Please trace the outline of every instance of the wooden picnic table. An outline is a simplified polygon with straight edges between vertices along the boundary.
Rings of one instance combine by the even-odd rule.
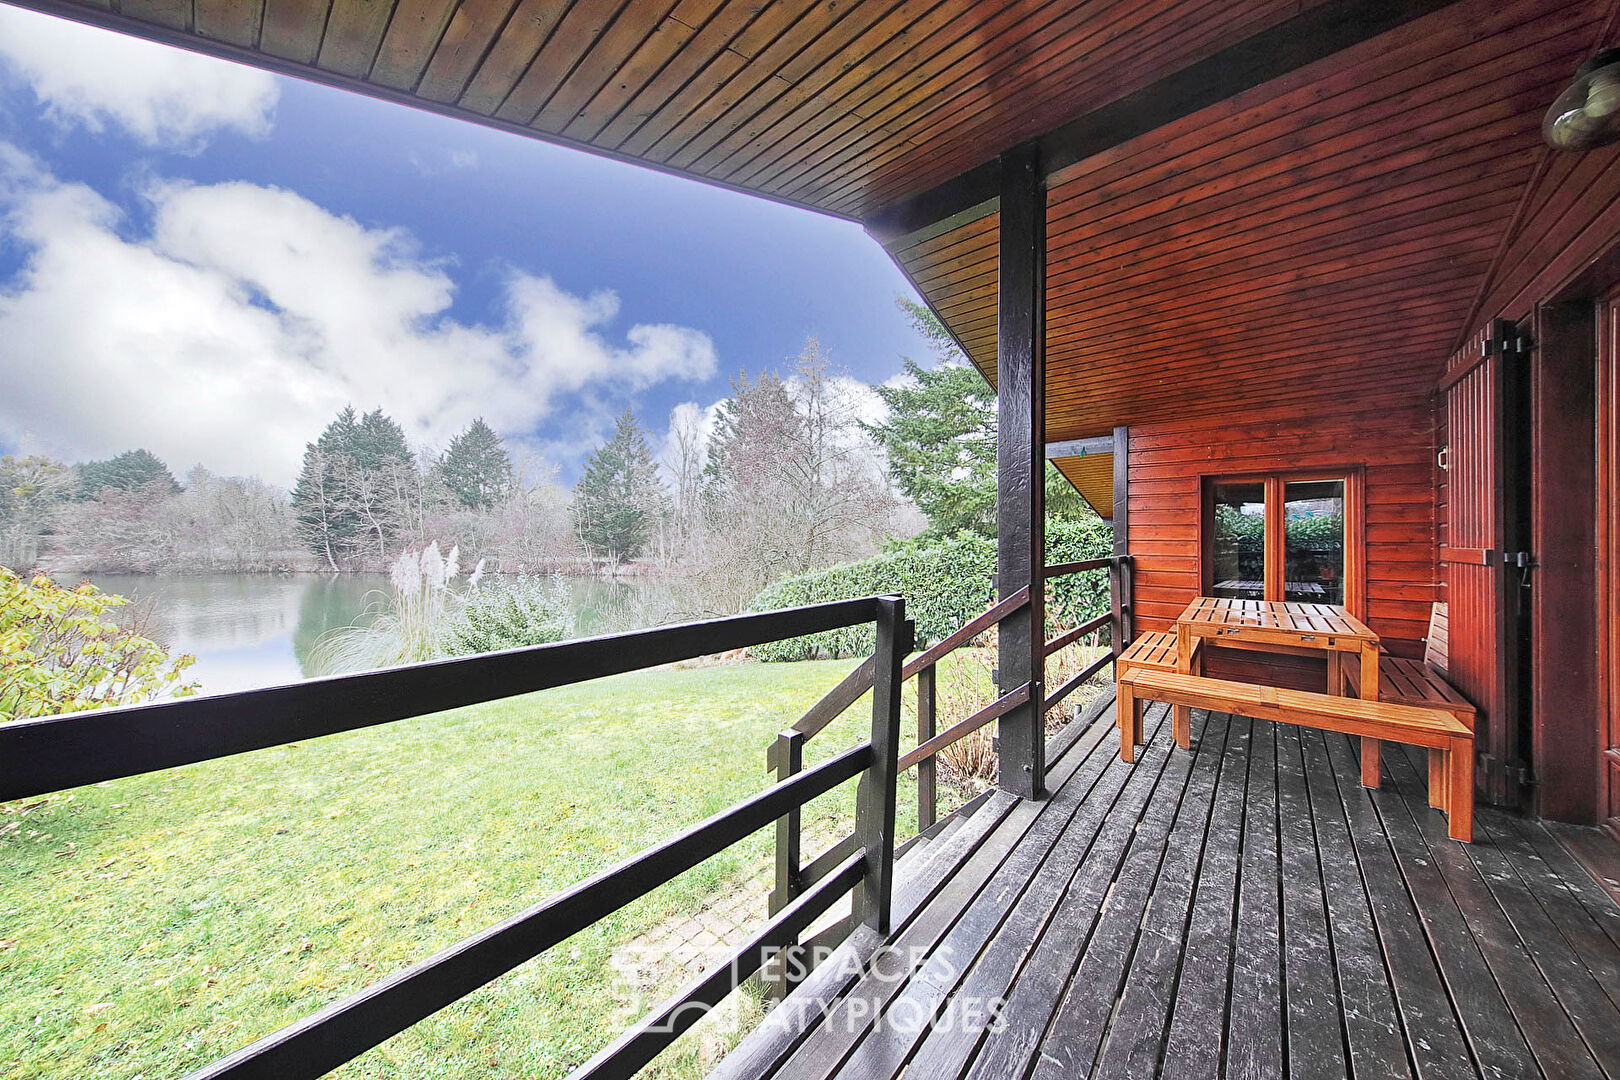
[[[1347,652],[1360,655],[1360,697],[1366,700],[1378,700],[1380,640],[1377,634],[1340,606],[1312,602],[1255,600],[1201,596],[1192,601],[1177,620],[1177,671],[1192,675],[1195,664],[1201,667],[1199,641],[1230,647],[1295,654],[1325,652],[1328,660],[1328,692],[1344,695],[1342,659]]]

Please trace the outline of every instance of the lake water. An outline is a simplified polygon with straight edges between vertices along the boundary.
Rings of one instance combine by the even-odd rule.
[[[368,606],[380,604],[390,591],[386,574],[340,574],[248,575],[216,574],[212,575],[95,575],[89,580],[103,591],[127,597],[151,616],[151,634],[176,652],[189,653],[197,658],[187,677],[202,684],[202,693],[210,694],[279,685],[310,677],[309,658],[316,641],[326,632],[363,618]],[[584,637],[657,621],[656,584],[641,579],[619,580],[580,576],[567,578],[577,634]]]

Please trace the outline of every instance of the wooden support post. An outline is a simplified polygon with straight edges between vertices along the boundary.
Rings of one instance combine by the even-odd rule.
[[[905,626],[903,598],[892,596],[879,600],[873,674],[872,765],[862,774],[857,791],[855,837],[866,853],[866,871],[855,894],[853,912],[855,919],[886,935],[890,929],[895,840],[897,773],[901,712],[902,668],[911,643]]]
[[[936,735],[936,667],[930,664],[917,673],[917,745],[921,746]],[[918,807],[918,832],[933,826],[937,818],[937,778],[935,757],[931,756],[917,763]]]
[[[1000,160],[1001,204],[999,231],[997,395],[998,407],[998,587],[1002,599],[1027,586],[1030,603],[1001,622],[998,637],[999,694],[1004,695],[1028,683],[1029,701],[1007,712],[999,721],[999,785],[1024,798],[1042,798],[1045,778],[1044,681],[1044,500],[1045,256],[1046,200],[1035,147],[1027,145],[1004,154]]]
[[[1114,561],[1110,567],[1111,607],[1113,616],[1111,626],[1112,650],[1116,659],[1135,641],[1129,552],[1128,432],[1127,427],[1119,426],[1113,431],[1113,509],[1112,520]]]

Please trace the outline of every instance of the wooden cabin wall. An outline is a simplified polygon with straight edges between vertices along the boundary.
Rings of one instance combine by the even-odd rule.
[[[1432,604],[1438,595],[1434,523],[1435,489],[1433,410],[1421,379],[1358,389],[1333,406],[1315,396],[1292,407],[1272,409],[1237,422],[1233,413],[1134,426],[1129,431],[1129,502],[1138,632],[1169,629],[1186,604],[1200,592],[1201,476],[1309,469],[1331,470],[1359,466],[1365,469],[1367,622],[1384,637],[1390,653],[1419,656]],[[1310,385],[1306,368],[1301,370],[1301,386]]]
[[[1523,197],[1523,207],[1491,272],[1488,288],[1469,329],[1472,335],[1484,330],[1491,319],[1500,317],[1518,321],[1528,317],[1537,303],[1557,294],[1595,260],[1609,252],[1620,238],[1620,149],[1620,145],[1580,154],[1558,153],[1545,149]]]

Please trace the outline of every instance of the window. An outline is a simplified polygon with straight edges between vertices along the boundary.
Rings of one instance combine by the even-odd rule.
[[[1220,597],[1318,602],[1346,606],[1358,613],[1362,605],[1360,554],[1360,474],[1349,470],[1333,475],[1278,475],[1205,478],[1203,585],[1206,594]]]

